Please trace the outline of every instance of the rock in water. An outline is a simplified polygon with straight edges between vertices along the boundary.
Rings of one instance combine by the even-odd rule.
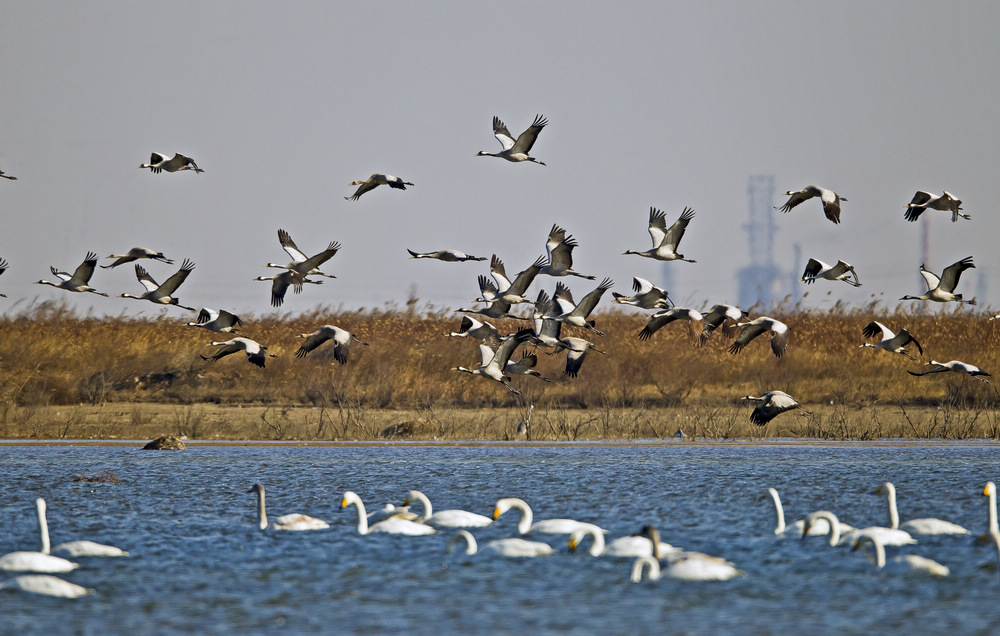
[[[172,435],[164,435],[149,442],[142,448],[145,450],[182,450],[186,448],[186,446],[180,438]]]

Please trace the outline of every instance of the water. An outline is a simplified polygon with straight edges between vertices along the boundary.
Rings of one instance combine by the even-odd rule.
[[[828,546],[820,539],[776,539],[773,534],[774,515],[763,488],[774,485],[782,494],[789,523],[816,509],[831,509],[852,525],[885,525],[886,501],[872,492],[886,479],[896,483],[902,519],[933,516],[956,522],[979,534],[987,525],[987,498],[981,495],[986,480],[1000,481],[1000,446],[976,443],[903,445],[700,445],[682,444],[505,446],[194,446],[183,452],[149,452],[114,446],[0,446],[0,477],[5,485],[0,514],[5,523],[0,552],[37,548],[33,499],[46,497],[53,543],[85,538],[126,548],[131,559],[81,559],[82,568],[64,577],[98,592],[80,600],[54,599],[10,591],[0,592],[0,615],[5,633],[275,633],[279,631],[337,633],[574,633],[578,634],[840,632],[995,632],[1000,628],[999,581],[994,550],[966,537],[929,537],[903,550],[931,557],[952,568],[948,579],[893,575],[875,570],[862,554]],[[444,554],[451,532],[429,537],[358,536],[355,510],[339,511],[342,491],[355,490],[373,508],[401,501],[411,487],[423,490],[438,509],[461,508],[489,515],[497,498],[516,495],[531,503],[536,518],[571,517],[601,524],[612,537],[635,533],[644,523],[655,523],[668,543],[732,559],[747,575],[727,582],[628,582],[630,560],[567,553],[565,537],[543,537],[560,551],[553,557],[521,560]],[[330,530],[302,533],[259,532],[255,526],[255,500],[248,490],[258,480],[267,486],[269,514],[304,512],[330,521]],[[513,511],[492,527],[474,531],[481,542],[514,534],[517,518]],[[117,484],[74,482],[76,477],[108,470],[121,478]]]

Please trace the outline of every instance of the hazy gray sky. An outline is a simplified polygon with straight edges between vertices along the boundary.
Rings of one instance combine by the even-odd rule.
[[[268,284],[251,281],[268,261],[286,261],[275,232],[284,227],[307,253],[318,252],[334,239],[344,247],[324,268],[339,278],[286,299],[283,310],[299,312],[321,304],[351,308],[405,301],[413,284],[422,301],[455,308],[478,295],[476,278],[488,265],[409,260],[405,247],[421,251],[450,247],[485,256],[495,252],[516,272],[543,253],[548,228],[558,222],[577,238],[576,269],[614,279],[624,292],[635,274],[659,282],[664,265],[621,252],[648,248],[647,214],[653,204],[675,219],[686,205],[696,210],[680,250],[699,263],[672,262],[675,300],[691,303],[736,301],[736,271],[749,261],[746,233],[748,176],[773,173],[779,193],[815,182],[847,197],[839,227],[827,222],[815,200],[777,218],[776,261],[790,271],[796,242],[805,256],[855,264],[864,287],[819,282],[806,304],[823,307],[841,297],[859,305],[874,292],[888,301],[919,292],[920,224],[903,221],[903,207],[917,189],[955,192],[974,220],[951,224],[946,213],[933,212],[929,268],[936,270],[972,254],[983,277],[1000,270],[995,246],[1000,220],[990,194],[998,173],[997,106],[1000,70],[1000,4],[993,2],[890,2],[482,3],[204,2],[136,3],[94,2],[6,2],[0,22],[0,167],[19,181],[0,181],[0,254],[11,263],[0,283],[8,310],[20,298],[68,298],[107,314],[158,312],[151,303],[77,295],[33,284],[53,265],[71,272],[91,249],[103,256],[140,244],[198,264],[179,294],[182,303],[260,314],[270,312]],[[490,120],[498,114],[517,135],[538,112],[550,119],[532,151],[547,167],[473,156],[478,150],[498,151]],[[153,174],[135,168],[154,151],[191,155],[206,173]],[[349,182],[377,171],[417,183],[405,192],[380,188],[353,202]],[[113,295],[142,291],[130,265],[96,272],[92,285]],[[147,261],[149,271],[161,281],[177,268]],[[569,280],[577,299],[594,286],[588,281]],[[977,292],[976,276],[967,276],[958,291]]]

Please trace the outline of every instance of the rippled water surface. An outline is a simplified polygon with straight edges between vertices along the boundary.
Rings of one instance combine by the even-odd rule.
[[[259,632],[578,634],[839,632],[994,633],[1000,628],[1000,583],[994,550],[965,537],[928,537],[904,551],[935,558],[952,569],[945,580],[876,571],[861,553],[827,546],[821,539],[775,539],[773,509],[763,490],[774,485],[782,494],[789,523],[814,509],[830,509],[852,525],[886,525],[886,501],[873,492],[885,480],[895,482],[902,519],[934,516],[956,522],[979,534],[987,527],[986,480],[1000,481],[1000,447],[985,443],[954,445],[705,445],[683,444],[502,446],[194,446],[183,452],[148,452],[120,446],[0,446],[0,476],[2,480],[0,552],[38,548],[33,499],[46,497],[53,542],[86,539],[117,545],[133,553],[129,559],[80,559],[82,568],[64,577],[98,592],[79,600],[54,599],[10,591],[0,593],[3,633],[192,633]],[[569,517],[599,523],[615,538],[653,522],[669,544],[727,557],[747,573],[732,581],[693,583],[665,579],[635,585],[629,581],[630,560],[567,553],[566,537],[542,536],[559,550],[553,557],[520,560],[445,554],[451,531],[430,537],[358,536],[356,512],[339,510],[342,491],[355,490],[373,509],[389,502],[399,504],[411,487],[425,491],[437,509],[461,508],[489,515],[497,498],[515,496],[530,502],[536,518]],[[255,525],[255,500],[248,490],[258,480],[266,485],[270,515],[303,512],[328,520],[330,530],[297,533],[259,532]],[[513,510],[492,527],[474,531],[480,542],[516,533]],[[114,484],[78,482],[74,478],[107,470],[121,478]]]

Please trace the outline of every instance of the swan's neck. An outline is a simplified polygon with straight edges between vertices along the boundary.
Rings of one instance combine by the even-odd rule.
[[[786,529],[782,505],[777,491],[772,488],[769,491],[775,506],[776,523],[776,527],[774,531],[775,534],[782,534]]]
[[[880,569],[885,567],[886,561],[886,557],[884,547],[880,541],[873,537],[869,536],[864,536],[860,539],[866,544],[872,547],[875,557],[875,566]]]
[[[631,578],[632,582],[641,582],[643,578],[643,571],[647,566],[649,569],[648,579],[652,580],[656,580],[660,578],[661,573],[658,561],[651,557],[646,556],[637,558],[632,567]]]
[[[994,536],[1000,535],[1000,527],[998,527],[997,511],[996,496],[995,489],[990,489],[988,496],[989,510],[989,533]]]
[[[887,490],[887,496],[889,508],[889,520],[891,529],[898,529],[899,525],[899,518],[896,500],[896,494],[893,487],[889,487]]]
[[[586,536],[591,536],[593,540],[592,544],[587,552],[592,556],[599,556],[605,551],[605,541],[601,533],[592,528],[584,528],[576,531],[570,536],[570,546],[573,548],[581,543]]]
[[[836,546],[840,543],[841,533],[840,526],[838,518],[832,513],[828,511],[819,511],[810,515],[813,520],[818,519],[825,519],[828,523],[830,527],[829,536],[830,538],[829,545]]]
[[[465,543],[464,553],[469,555],[474,554],[478,551],[478,545],[473,535],[465,530],[459,530],[457,534],[452,538],[448,545],[448,552],[451,553],[456,545],[464,541]]]
[[[259,529],[263,530],[266,529],[268,524],[266,515],[265,502],[265,495],[263,489],[257,489],[258,509],[258,523]]]
[[[421,492],[417,491],[411,491],[411,497],[422,504],[423,510],[420,516],[415,521],[418,523],[423,523],[433,515],[432,505],[428,497]]]
[[[518,531],[521,535],[528,533],[532,523],[533,517],[532,511],[526,502],[518,501],[511,506],[520,512],[521,516],[518,526]]]
[[[358,514],[358,519],[357,530],[360,535],[367,535],[369,528],[367,518],[366,510],[362,500],[356,496],[349,499],[349,503],[355,504]]]
[[[50,541],[46,517],[45,504],[43,500],[39,499],[36,502],[36,507],[41,545],[40,552],[46,555],[50,553]]]

